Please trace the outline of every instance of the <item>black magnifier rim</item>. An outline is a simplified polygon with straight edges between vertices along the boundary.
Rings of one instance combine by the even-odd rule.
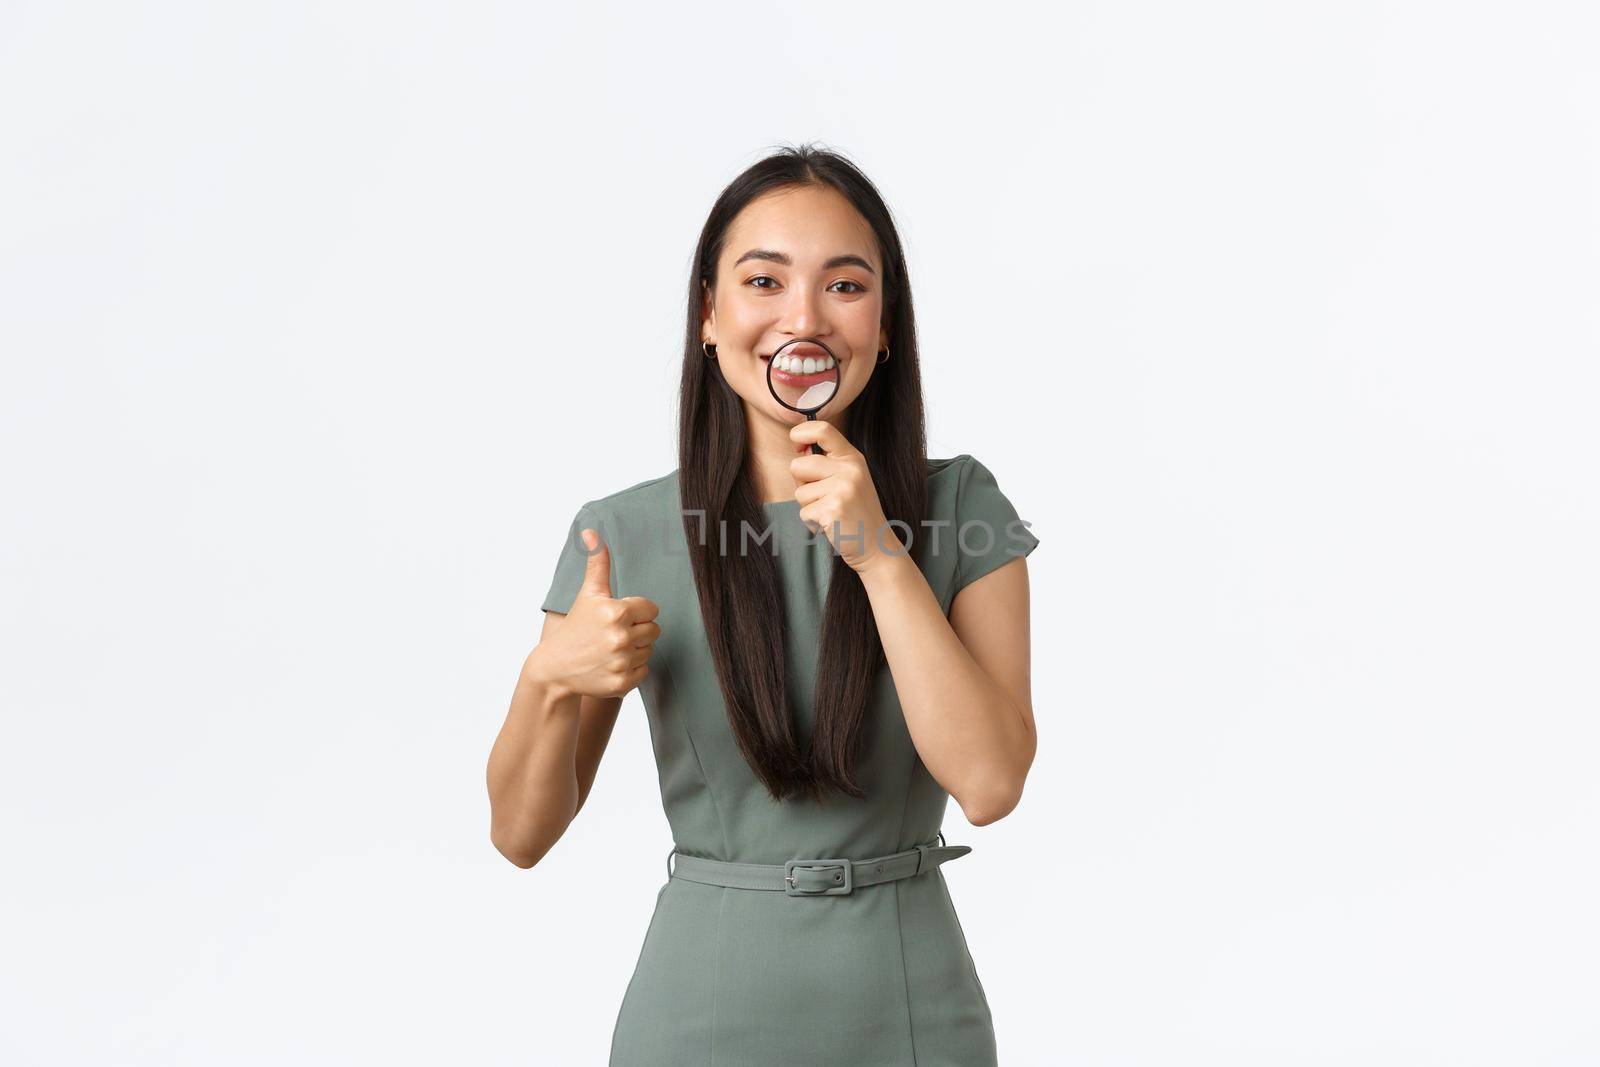
[[[779,404],[788,410],[807,415],[814,415],[836,396],[841,379],[839,359],[827,344],[815,338],[795,338],[779,347],[768,359],[765,378],[770,393]],[[834,392],[816,408],[808,409],[791,406],[777,394],[773,384],[772,369],[775,359],[785,348],[802,343],[813,345],[823,348],[834,361],[832,369],[835,386]]]

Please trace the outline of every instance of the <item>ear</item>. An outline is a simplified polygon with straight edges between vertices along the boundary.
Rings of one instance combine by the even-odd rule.
[[[705,335],[708,328],[714,335],[715,329],[715,317],[713,295],[706,283],[702,279],[702,338],[705,343],[714,343],[711,337]]]

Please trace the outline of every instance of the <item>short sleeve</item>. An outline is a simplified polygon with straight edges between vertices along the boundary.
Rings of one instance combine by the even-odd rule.
[[[956,528],[957,562],[954,588],[956,592],[1013,559],[1030,554],[1039,542],[1008,498],[1001,490],[994,475],[979,461],[969,455],[958,484],[956,508],[958,518]]]
[[[579,510],[571,522],[560,550],[550,586],[540,610],[569,613],[584,579],[588,564],[589,552],[580,534],[585,528],[594,529],[605,540],[605,528],[599,518],[586,503]],[[612,586],[615,593],[615,566],[612,570]]]

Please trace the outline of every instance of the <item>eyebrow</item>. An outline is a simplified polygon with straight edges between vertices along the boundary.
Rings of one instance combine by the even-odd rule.
[[[767,249],[752,249],[747,251],[736,260],[733,266],[752,259],[771,261],[787,266],[793,266],[791,257],[779,251]],[[876,273],[868,262],[861,256],[854,254],[840,254],[829,259],[821,266],[825,270],[848,265],[860,267],[870,274]]]

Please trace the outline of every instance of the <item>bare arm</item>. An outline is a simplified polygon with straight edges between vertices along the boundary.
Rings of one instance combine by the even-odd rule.
[[[927,770],[958,803],[974,826],[994,822],[1015,808],[1036,752],[1029,672],[1029,591],[1025,552],[967,583],[956,593],[947,618],[925,575],[887,522],[865,457],[828,421],[815,418],[792,426],[788,434],[801,453],[789,462],[801,519],[810,527],[823,530],[863,583],[911,739]],[[825,455],[807,454],[806,444],[821,446]],[[971,471],[982,468],[968,457]],[[993,497],[988,508],[998,515]]]
[[[596,697],[560,692],[538,675],[537,648],[525,663],[513,695],[510,711],[491,752],[488,773],[492,812],[491,838],[498,850],[519,867],[532,867],[558,840],[587,799],[619,713],[623,697]],[[546,612],[540,643],[566,618],[562,612]]]
[[[531,868],[557,843],[587,798],[624,698],[581,696],[554,685],[542,669],[540,650],[566,617],[562,612],[546,612],[539,643],[522,666],[508,713],[489,756],[487,777],[491,806],[491,840],[498,851],[519,868]]]
[[[538,644],[525,661],[505,721],[491,751],[486,775],[491,805],[491,842],[509,861],[522,868],[533,867],[561,837],[588,795],[623,699],[648,673],[647,663],[660,632],[657,604],[641,596],[613,598],[610,592],[610,554],[593,528],[582,531],[589,554],[583,580],[567,613],[546,611]]]
[[[1029,582],[1025,559],[1016,558],[963,588],[954,599],[947,621],[926,579],[907,555],[885,556],[862,575],[911,738],[930,774],[958,801],[970,823],[983,826],[1008,814],[1018,804],[1036,749],[1030,678]]]

